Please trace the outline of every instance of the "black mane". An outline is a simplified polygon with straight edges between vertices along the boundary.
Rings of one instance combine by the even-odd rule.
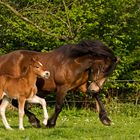
[[[78,44],[74,44],[64,45],[58,48],[57,51],[58,51],[62,54],[60,55],[64,55],[64,57],[70,57],[75,58],[83,56],[89,54],[96,56],[106,57],[110,57],[111,59],[115,59],[115,56],[112,50],[105,45],[99,41],[97,40],[93,41],[89,40],[84,40],[86,41],[82,41]]]

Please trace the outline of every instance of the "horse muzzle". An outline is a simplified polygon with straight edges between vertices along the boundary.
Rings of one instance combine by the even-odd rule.
[[[88,92],[92,93],[96,93],[100,91],[100,87],[94,82],[93,82],[89,85],[88,90]]]
[[[97,93],[101,90],[102,90],[103,83],[105,82],[105,78],[101,78],[103,79],[97,81],[93,81],[89,84],[88,88],[88,92],[93,93]]]

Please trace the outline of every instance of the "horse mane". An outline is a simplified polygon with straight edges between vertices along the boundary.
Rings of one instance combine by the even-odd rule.
[[[57,51],[62,52],[60,53],[66,57],[75,58],[90,54],[91,55],[105,57],[110,57],[112,59],[115,57],[113,51],[101,42],[98,40],[84,40],[77,44],[74,44],[64,45],[58,48]]]
[[[90,54],[92,55],[99,56],[109,57],[113,57],[114,55],[113,51],[101,42],[98,40],[92,40],[94,41],[90,40],[83,40],[85,41],[81,41],[77,46],[79,47],[77,47],[73,50],[74,52],[74,54],[78,55],[76,56]]]

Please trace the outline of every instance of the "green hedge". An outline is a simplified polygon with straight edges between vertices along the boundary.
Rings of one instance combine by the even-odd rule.
[[[18,0],[12,0],[5,2],[0,2],[0,52],[1,54],[10,52],[11,51],[19,49],[24,49],[40,51],[48,51],[53,49],[63,44],[76,43],[80,41],[81,39],[94,38],[98,39],[110,46],[114,51],[116,55],[120,57],[120,63],[117,67],[113,74],[109,79],[112,80],[118,79],[119,80],[125,80],[127,79],[136,81],[140,79],[140,18],[140,8],[139,4],[137,0],[113,0],[109,1],[105,0],[73,0],[75,1],[67,0],[47,0],[26,0],[22,1]],[[104,93],[110,93],[110,95],[114,96],[118,95],[124,98],[128,98],[133,97],[140,92],[140,83],[131,81],[131,82],[124,81],[126,82],[107,82],[104,88]]]

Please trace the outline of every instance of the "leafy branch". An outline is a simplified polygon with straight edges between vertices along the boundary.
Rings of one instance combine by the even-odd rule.
[[[5,2],[1,1],[0,0],[0,4],[4,6],[10,10],[12,12],[18,17],[27,23],[33,26],[40,31],[45,33],[51,36],[53,36],[59,39],[63,39],[67,38],[63,36],[59,36],[59,37],[54,33],[47,31],[44,29],[43,29],[32,21],[28,19],[28,18],[24,16],[20,13],[14,8],[9,4]]]

